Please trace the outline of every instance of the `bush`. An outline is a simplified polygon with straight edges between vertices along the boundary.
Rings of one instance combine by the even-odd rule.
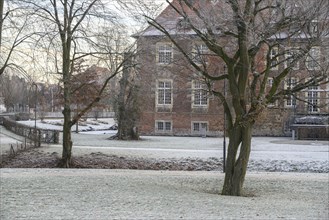
[[[29,120],[30,118],[30,114],[28,113],[19,113],[15,114],[15,120],[18,121]]]

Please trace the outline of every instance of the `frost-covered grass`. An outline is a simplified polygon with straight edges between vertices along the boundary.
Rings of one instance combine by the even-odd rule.
[[[194,158],[201,159],[205,161],[215,158],[222,162],[223,154],[223,138],[219,137],[209,137],[205,138],[199,137],[154,136],[142,136],[140,141],[127,141],[109,140],[109,137],[115,134],[116,130],[104,130],[109,128],[115,123],[113,119],[101,119],[100,121],[86,120],[87,126],[79,126],[79,133],[72,133],[74,155],[86,155],[99,152],[108,155],[114,155],[126,157],[132,157],[156,159],[171,159]],[[253,137],[252,142],[252,149],[250,157],[249,170],[278,171],[282,171],[289,172],[293,171],[308,172],[329,172],[329,145],[328,141],[309,141],[293,140],[289,137]],[[38,121],[37,126],[41,128],[61,130],[60,120],[46,120],[46,124]],[[61,153],[61,145],[51,145],[42,149],[50,153],[54,152]],[[34,121],[24,121],[20,122],[34,127]],[[3,139],[1,147],[5,146]]]
[[[94,120],[96,119],[91,119],[83,120],[79,121],[79,123],[78,128],[79,132],[92,131],[109,130],[108,129],[115,124],[115,122],[113,118],[103,118],[105,119]],[[42,120],[37,120],[37,128],[44,129],[57,130],[62,131],[63,127],[63,120],[59,119],[48,119],[41,121]],[[29,121],[18,121],[18,123],[33,127],[34,127],[36,121],[32,120],[27,120]],[[76,131],[76,125],[72,126],[72,131]]]
[[[0,194],[1,198],[0,203],[1,210],[0,219],[111,219],[205,219],[304,219],[328,219],[328,174],[272,173],[251,173],[247,175],[244,187],[245,197],[223,196],[219,195],[224,178],[224,174],[220,172],[160,171],[89,169],[2,169],[0,181],[1,190]]]
[[[109,129],[115,122],[113,118],[107,118],[96,121],[92,118],[84,122],[87,126],[79,126],[79,133],[72,133],[75,151],[83,150],[87,152],[91,151],[93,152],[97,151],[122,154],[126,156],[143,156],[159,158],[179,158],[183,157],[202,158],[204,159],[212,157],[220,158],[223,154],[223,138],[216,138],[161,136],[142,136],[140,141],[126,141],[108,140],[108,138],[117,132]],[[257,161],[328,161],[329,155],[329,145],[328,141],[309,141],[293,140],[289,137],[253,137],[252,142],[252,150],[250,159]],[[45,122],[37,121],[37,128],[61,130],[61,120],[45,120]],[[34,121],[20,121],[19,123],[25,124],[30,126],[34,126]],[[74,125],[71,130],[75,131],[76,127]]]

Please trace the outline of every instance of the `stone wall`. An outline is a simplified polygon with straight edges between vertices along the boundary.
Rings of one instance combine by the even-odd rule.
[[[290,122],[291,118],[291,113],[289,110],[280,108],[269,108],[265,110],[264,110],[260,117],[256,122],[254,126],[253,135],[256,136],[289,136],[291,135],[290,124],[292,124],[292,122]]]

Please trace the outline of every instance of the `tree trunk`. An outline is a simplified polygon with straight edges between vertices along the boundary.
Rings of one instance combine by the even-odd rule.
[[[70,109],[64,109],[63,113],[64,117],[63,134],[63,143],[62,160],[60,166],[64,168],[69,168],[71,165],[72,148],[71,129],[71,116]]]
[[[137,140],[139,139],[139,135],[138,130],[136,124],[136,119],[135,118],[138,113],[135,109],[136,106],[132,106],[125,102],[123,97],[120,101],[120,97],[117,104],[118,105],[116,113],[116,115],[118,123],[118,130],[117,134],[113,137],[111,138],[122,140]]]
[[[137,93],[138,95],[138,89],[134,83],[133,74],[132,68],[128,68],[131,66],[131,54],[125,54],[127,62],[125,63],[126,67],[123,71],[122,77],[120,80],[120,89],[116,103],[115,111],[116,115],[116,118],[118,122],[118,132],[113,138],[121,140],[139,140],[139,135],[136,123],[139,117],[139,107]]]
[[[1,49],[2,43],[1,45],[2,41],[2,34],[3,18],[3,12],[4,4],[4,0],[0,0],[0,51],[1,53]],[[0,68],[2,68],[1,65]]]
[[[251,149],[252,126],[253,125],[249,123],[245,124],[241,124],[237,122],[231,131],[229,131],[229,137],[228,156],[226,162],[226,168],[224,185],[222,191],[222,195],[238,196],[242,196],[242,189],[245,178],[248,163]],[[239,152],[238,158],[236,157]]]

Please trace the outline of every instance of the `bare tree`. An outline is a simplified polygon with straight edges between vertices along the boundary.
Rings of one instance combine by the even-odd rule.
[[[313,50],[314,46],[328,45],[328,16],[328,0],[309,1],[299,0],[294,1],[248,0],[225,0],[213,1],[167,0],[169,7],[161,18],[155,18],[145,15],[150,27],[145,31],[153,34],[158,33],[171,41],[177,51],[183,55],[190,66],[200,73],[200,77],[205,78],[210,92],[219,98],[224,108],[227,121],[229,141],[225,178],[222,194],[240,196],[245,178],[251,147],[252,132],[255,121],[268,106],[280,99],[286,99],[297,94],[312,85],[320,85],[328,81],[328,54],[324,54],[320,58]],[[304,60],[311,62],[314,68],[310,70],[292,86],[286,87],[281,85],[292,72],[295,64]],[[195,59],[189,48],[184,47],[182,42],[190,42],[194,40],[201,41],[210,51],[202,55],[201,59]],[[228,83],[228,96],[224,95],[222,88],[213,86],[224,81]],[[221,66],[225,66],[225,71],[214,71],[210,64]],[[273,83],[269,86],[268,82],[271,77]],[[317,20],[317,26],[311,26]],[[144,33],[140,33],[141,39]],[[295,48],[293,53],[291,47]]]
[[[4,0],[0,0],[0,44],[1,46],[2,33],[2,29],[4,18],[3,12],[4,10]]]
[[[36,11],[34,16],[39,18],[39,28],[42,28],[43,32],[37,42],[36,46],[44,48],[47,55],[52,57],[51,63],[55,63],[55,71],[60,77],[63,89],[63,100],[64,106],[63,113],[64,117],[63,134],[63,138],[62,167],[71,167],[72,149],[71,127],[78,122],[78,120],[96,104],[100,101],[102,93],[106,90],[107,85],[111,79],[120,72],[125,61],[121,55],[123,51],[129,47],[121,48],[121,51],[107,51],[100,47],[98,43],[99,36],[103,35],[105,29],[110,29],[114,31],[125,28],[117,22],[118,14],[106,4],[99,0],[68,0],[60,1],[56,0],[42,1],[23,0],[19,2]],[[101,55],[122,57],[113,68],[108,76],[100,87],[97,95],[88,102],[77,114],[73,115],[72,108],[72,88],[74,65],[78,60],[93,57],[98,59]]]
[[[22,7],[14,1],[0,0],[0,75],[2,75],[7,67],[10,67],[15,69],[21,71],[23,67],[18,63],[14,62],[13,58],[17,58],[24,59],[22,58],[28,54],[20,47],[23,45],[35,34],[34,30],[30,28],[33,23],[30,15],[34,13]]]
[[[1,76],[0,81],[0,90],[4,98],[4,103],[7,110],[7,111],[20,112],[27,111],[27,109],[29,98],[29,94],[32,92],[29,89],[28,83],[22,78],[17,76],[18,75],[9,76],[5,74]]]
[[[125,71],[123,71],[122,76],[119,83],[120,83],[119,93],[117,94],[114,106],[115,106],[115,114],[118,125],[118,131],[116,135],[110,138],[122,140],[139,140],[139,135],[137,127],[137,124],[140,114],[138,91],[137,74],[136,68],[133,67],[133,60],[131,54],[126,54],[126,57],[130,57],[129,64],[127,61],[128,68],[125,68]]]

